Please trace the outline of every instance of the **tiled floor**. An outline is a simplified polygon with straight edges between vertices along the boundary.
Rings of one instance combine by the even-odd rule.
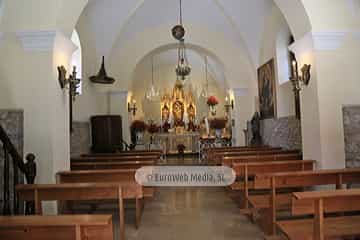
[[[146,203],[141,222],[140,228],[136,231],[134,224],[135,209],[131,203],[126,210],[126,240],[211,240],[250,240],[263,239],[263,235],[256,225],[251,223],[247,218],[239,213],[239,209],[235,202],[229,196],[225,189],[221,188],[159,188],[154,198]],[[115,239],[119,239],[118,235],[118,217],[114,215],[115,235]],[[186,159],[185,162],[191,165],[191,160]],[[177,159],[172,159],[171,163],[176,163]]]

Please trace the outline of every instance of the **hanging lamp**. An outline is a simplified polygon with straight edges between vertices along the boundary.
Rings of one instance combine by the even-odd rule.
[[[149,100],[155,100],[153,99],[159,97],[160,93],[158,88],[157,90],[154,83],[154,56],[152,56],[151,59],[151,69],[152,73],[151,82],[151,86],[149,90],[148,90],[146,94],[146,98]]]
[[[204,59],[205,63],[205,86],[202,90],[200,95],[202,96],[200,97],[208,98],[209,94],[209,90],[208,77],[208,64],[207,57],[206,55]]]
[[[179,18],[179,24],[173,27],[171,31],[174,38],[179,41],[183,39],[184,39],[185,33],[186,32],[184,26],[183,27],[182,14],[182,0],[180,0],[179,3],[180,3]]]
[[[95,83],[104,84],[113,84],[115,81],[115,79],[107,76],[106,70],[105,67],[105,59],[103,55],[102,60],[101,68],[96,76],[92,76],[89,78],[91,82]]]

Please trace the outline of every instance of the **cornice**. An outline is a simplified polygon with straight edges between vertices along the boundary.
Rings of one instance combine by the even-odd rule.
[[[360,41],[360,31],[356,32],[355,33],[354,31],[353,36],[356,40]]]
[[[238,97],[247,96],[249,93],[249,89],[247,88],[236,88],[232,89],[234,96]]]
[[[0,32],[0,48],[1,46],[3,41],[4,33],[2,32]]]
[[[54,49],[55,44],[55,40],[57,33],[56,31],[22,31],[20,32],[16,32],[17,37],[21,42],[24,50],[27,51],[33,52],[34,51],[38,52],[51,51]]]
[[[314,45],[314,49],[320,51],[330,51],[339,49],[342,45],[344,41],[347,34],[347,32],[314,32],[312,33]]]

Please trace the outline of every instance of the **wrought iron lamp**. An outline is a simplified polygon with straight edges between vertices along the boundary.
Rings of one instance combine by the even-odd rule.
[[[66,75],[67,72],[64,66],[59,66],[58,69],[58,80],[61,88],[63,89],[67,86],[69,86],[69,115],[70,131],[72,134],[73,130],[72,122],[73,118],[73,101],[75,101],[76,96],[80,94],[78,92],[77,90],[80,86],[81,79],[77,78],[76,66],[73,67],[73,71],[71,75],[67,78]]]
[[[186,32],[184,26],[183,27],[182,14],[182,0],[180,0],[179,3],[180,3],[179,14],[179,24],[173,27],[171,31],[174,38],[179,41],[183,39],[184,39],[185,33]]]
[[[310,72],[311,68],[311,65],[305,64],[303,66],[300,70],[301,72],[301,74],[299,74],[298,67],[298,63],[295,57],[292,62],[292,75],[290,79],[293,85],[293,88],[295,92],[299,92],[302,90],[302,86],[306,86],[309,84],[311,76]]]
[[[182,79],[180,80],[185,80],[187,76],[189,76],[191,72],[191,68],[189,65],[189,64],[186,53],[186,48],[185,43],[183,38],[179,43],[178,54],[178,62],[175,72],[176,70],[176,75]]]
[[[182,10],[182,0],[179,0],[180,5],[179,12],[179,24],[173,27],[171,31],[174,38],[179,41],[178,52],[178,62],[175,70],[177,77],[181,79],[181,80],[185,80],[187,76],[189,76],[191,72],[191,68],[188,61],[186,54],[186,49],[184,37],[186,32],[184,26],[183,27]]]
[[[134,98],[131,102],[131,104],[129,101],[128,106],[128,112],[131,113],[132,111],[133,116],[135,116],[137,111],[136,101]]]
[[[95,83],[104,84],[113,84],[115,81],[115,79],[108,76],[105,67],[105,59],[103,55],[102,60],[102,61],[100,69],[97,75],[93,76],[92,76],[89,78],[91,82]]]

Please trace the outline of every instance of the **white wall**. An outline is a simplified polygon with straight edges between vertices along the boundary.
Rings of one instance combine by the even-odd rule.
[[[275,6],[273,6],[271,14],[266,21],[267,22],[264,34],[262,46],[260,54],[260,65],[264,64],[271,59],[274,58],[276,82],[277,111],[277,118],[295,115],[295,102],[291,82],[289,82],[289,62],[288,49],[291,33],[287,23],[279,9]]]

